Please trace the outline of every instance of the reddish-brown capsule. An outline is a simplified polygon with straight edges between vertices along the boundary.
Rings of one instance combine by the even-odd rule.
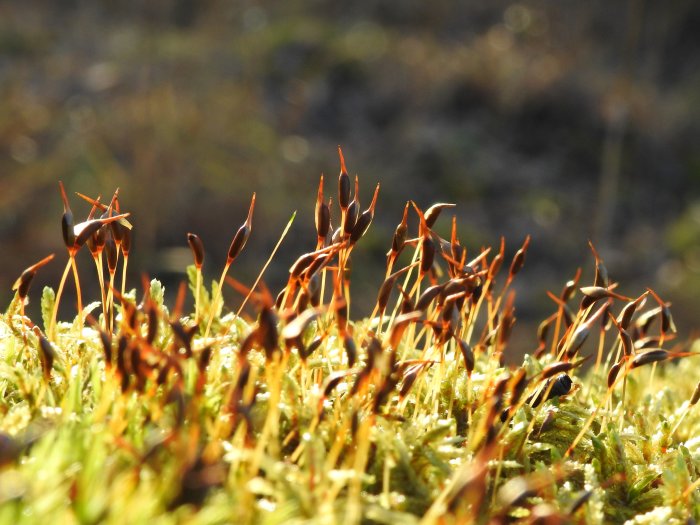
[[[505,409],[501,412],[500,419],[504,423],[517,405],[529,382],[524,368],[518,368],[513,374],[509,383],[510,386],[511,396],[509,400],[509,407]]]
[[[367,354],[367,360],[368,366],[373,367],[375,366],[379,357],[383,352],[383,348],[381,343],[375,335],[371,335],[365,345],[366,350]]]
[[[453,277],[464,275],[472,270],[471,268],[467,269],[469,267],[464,267],[464,261],[466,257],[467,250],[457,242],[458,243],[450,243],[450,259],[446,259],[448,263],[448,267],[450,271],[450,275]],[[445,254],[443,251],[443,258]]]
[[[401,269],[387,277],[380,287],[377,299],[377,307],[380,313],[383,313],[388,303],[391,291],[400,275],[404,273],[414,265],[410,265]]]
[[[459,322],[459,309],[458,305],[463,304],[463,302],[466,292],[462,291],[446,296],[442,304],[441,318],[445,327],[450,326],[457,326]]]
[[[392,373],[387,377],[378,390],[375,396],[373,406],[373,412],[378,413],[381,408],[388,400],[391,393],[399,382],[399,378],[397,373]]]
[[[122,301],[124,312],[123,314],[125,321],[131,330],[135,332],[138,330],[139,317],[137,308],[131,303],[127,301]]]
[[[349,392],[350,397],[354,396],[359,393],[362,388],[366,385],[373,370],[374,363],[372,359],[368,355],[368,359],[358,374],[355,381],[352,386]]]
[[[697,404],[698,401],[700,401],[700,383],[698,383],[692,395],[690,400],[690,404],[691,406]]]
[[[339,332],[343,333],[346,329],[348,320],[348,312],[347,303],[339,291],[337,290],[334,296],[333,303],[333,308],[335,315],[336,321],[338,325]]]
[[[457,205],[450,203],[436,203],[429,207],[426,211],[424,215],[426,224],[430,228],[432,228],[441,212],[443,209],[455,207]]]
[[[111,367],[113,359],[112,344],[111,335],[105,331],[99,328],[99,327],[96,323],[95,327],[98,331],[103,348],[106,367]]]
[[[610,327],[611,323],[610,312],[612,303],[607,303],[604,314],[600,317],[600,327],[601,331],[607,331]]]
[[[421,311],[425,311],[436,297],[442,292],[444,286],[443,284],[439,284],[428,287],[424,290],[416,302],[415,309]]]
[[[289,270],[291,280],[292,279],[298,279],[302,273],[310,267],[310,266],[319,256],[318,252],[310,252],[302,255],[293,263]]]
[[[661,309],[661,330],[662,334],[671,333],[676,333],[676,328],[669,307],[670,303],[665,303],[651,288],[647,288],[648,292],[652,295],[658,304]]]
[[[525,240],[522,246],[516,253],[511,264],[509,272],[509,279],[512,279],[522,268],[525,262],[525,258],[530,241],[530,236],[528,235]]]
[[[624,355],[629,356],[633,353],[634,349],[634,345],[632,339],[630,335],[617,321],[612,314],[613,313],[608,312],[608,316],[616,327],[618,331]]]
[[[316,276],[318,271],[331,262],[334,252],[329,254],[322,254],[317,257],[306,269],[303,274],[303,278],[308,280]]]
[[[212,352],[212,347],[207,345],[201,352],[197,363],[200,373],[204,373],[209,364],[211,358]]]
[[[452,253],[453,259],[460,260],[463,253],[466,260],[466,250],[461,250],[461,248],[457,233],[457,217],[453,214],[451,224],[450,245]]]
[[[499,349],[503,348],[508,340],[516,320],[515,315],[514,301],[515,297],[515,292],[511,291],[508,295],[507,299],[502,311],[502,317],[499,326],[498,337]]]
[[[106,243],[107,235],[107,229],[104,227],[100,228],[94,235],[95,247],[98,252],[100,252],[103,250]]]
[[[127,235],[128,229],[122,224],[117,221],[111,222],[109,227],[111,231],[116,243],[121,247],[123,244],[124,240]]]
[[[104,248],[106,242],[107,236],[107,227],[101,227],[94,233],[89,237],[86,243],[93,257],[98,257],[102,252]]]
[[[354,366],[357,358],[357,351],[355,343],[353,339],[349,334],[345,334],[344,339],[344,348],[348,359],[348,363],[349,367]]]
[[[147,343],[152,344],[156,337],[158,329],[158,312],[156,307],[153,301],[148,301],[146,307],[148,322],[147,334],[146,339]]]
[[[581,323],[571,336],[567,350],[567,355],[570,359],[578,352],[590,333],[592,326],[605,312],[608,306],[608,302],[599,308],[595,313],[588,318],[585,322]]]
[[[551,377],[560,373],[568,371],[575,367],[574,362],[554,362],[556,363],[551,363],[543,368],[541,375],[543,379]]]
[[[557,319],[557,315],[558,314],[554,313],[540,323],[537,330],[537,338],[538,342],[542,344],[546,344],[546,340],[550,330],[552,323]]]
[[[667,305],[663,305],[661,315],[662,325],[661,329],[663,334],[672,333],[676,333],[677,331],[676,327],[671,314],[669,307]]]
[[[548,378],[563,372],[567,372],[574,369],[579,367],[588,360],[592,356],[589,356],[574,362],[558,362],[552,363],[544,367],[541,373],[542,379]]]
[[[396,227],[392,241],[392,247],[391,249],[393,253],[398,254],[403,248],[406,240],[407,230],[407,218],[409,205],[408,201],[405,206],[401,223]]]
[[[389,347],[395,350],[398,346],[405,330],[410,323],[416,321],[421,317],[421,313],[416,311],[403,314],[396,317],[392,326],[389,338]]]
[[[131,250],[132,244],[132,232],[129,228],[124,228],[124,230],[121,247],[124,257],[128,257]]]
[[[599,255],[596,250],[592,242],[589,239],[589,247],[590,247],[595,259],[595,270],[596,270],[594,282],[594,286],[606,288],[609,286],[609,281],[608,272],[603,260]]]
[[[199,326],[195,325],[190,327],[185,327],[179,320],[169,322],[175,338],[175,342],[179,348],[183,348],[187,357],[192,356],[192,341]]]
[[[330,227],[330,211],[329,207],[325,202],[323,192],[324,177],[321,174],[318,190],[315,211],[315,224],[317,232],[317,236],[320,242],[324,242],[328,234]]]
[[[96,239],[97,233],[102,230],[100,229],[96,232],[91,235],[86,242],[86,244],[91,254],[94,258],[97,258],[100,252],[97,247],[96,243]]]
[[[372,220],[372,216],[366,211],[360,215],[355,224],[350,234],[350,243],[355,244],[365,233],[368,229],[370,225]]]
[[[655,319],[661,315],[661,307],[659,306],[643,313],[635,320],[635,326],[638,330],[641,335],[644,336],[647,334],[653,323]]]
[[[281,290],[280,291],[276,297],[275,302],[275,307],[279,310],[281,310],[283,306],[282,304],[284,299],[287,294],[287,287],[286,287]]]
[[[609,389],[612,388],[618,375],[621,368],[625,361],[620,361],[611,366],[608,374],[607,381],[607,385]]]
[[[510,401],[511,405],[517,404],[525,390],[529,382],[524,368],[518,368],[513,374],[511,382],[511,397]]]
[[[117,246],[121,246],[122,241],[125,233],[126,228],[121,224],[117,222],[110,223],[111,232]],[[110,206],[104,215],[104,216],[109,217],[112,212],[112,206],[118,212],[119,208],[118,193],[119,190],[117,189],[112,199]]]
[[[380,185],[378,183],[377,185],[369,208],[362,212],[355,223],[350,235],[350,243],[355,244],[367,231],[373,219]]]
[[[311,310],[307,310],[285,325],[281,332],[282,338],[286,340],[295,340],[301,337],[304,331],[312,321],[318,317],[318,312]]]
[[[65,245],[71,253],[75,253],[94,234],[103,226],[109,224],[114,224],[118,221],[122,221],[130,214],[129,213],[112,216],[110,206],[107,216],[96,219],[92,219],[92,211],[89,219],[78,224],[75,224],[63,184],[59,180],[59,186],[64,208],[64,213],[62,219],[62,232]],[[94,206],[100,205],[98,201],[92,201]]]
[[[62,220],[62,231],[64,242],[66,247],[70,248],[74,245],[75,241],[75,236],[73,232],[74,221],[73,220],[72,212],[70,210],[63,213]]]
[[[502,266],[504,260],[505,246],[505,239],[502,235],[501,239],[499,252],[496,255],[492,260],[488,270],[487,279],[493,281],[500,270]]]
[[[637,354],[632,358],[630,365],[630,370],[647,364],[663,361],[669,358],[671,355],[668,350],[657,348],[644,351]]]
[[[69,249],[76,251],[86,243],[89,238],[105,225],[109,224],[113,224],[117,221],[128,216],[128,214],[122,214],[106,218],[92,219],[81,222],[73,227],[74,237],[74,244]]]
[[[329,221],[328,232],[324,240],[324,245],[329,245],[336,241],[332,240],[337,236],[339,241],[340,233],[336,230],[334,230],[332,219],[330,216],[330,211],[332,208],[333,199],[329,198],[328,204],[329,214]]]
[[[469,344],[465,340],[458,339],[458,344],[464,360],[468,376],[471,376],[475,366],[475,357],[473,352]]]
[[[318,349],[323,342],[324,337],[320,335],[315,337],[307,347],[303,349],[303,353],[302,357],[303,359],[307,358],[314,352]]]
[[[581,287],[580,290],[583,295],[588,298],[592,301],[597,301],[601,299],[610,297],[626,301],[630,301],[632,299],[616,293],[609,288],[606,288],[598,286],[588,286],[586,287]]]
[[[634,300],[629,302],[624,306],[619,315],[617,319],[618,324],[626,331],[629,327],[633,316],[637,309],[642,306],[649,292],[645,292]]]
[[[307,287],[307,291],[309,296],[309,300],[312,306],[316,308],[320,306],[321,300],[322,283],[319,274],[313,274],[309,279]]]
[[[116,272],[118,254],[116,246],[114,241],[111,237],[106,240],[105,249],[108,269],[110,273]]]
[[[244,247],[251,232],[250,228],[245,224],[243,224],[236,233],[233,239],[227,254],[227,263],[232,263],[237,257],[240,253]]]
[[[425,220],[424,214],[418,206],[412,200],[411,203],[419,217],[420,221],[419,233],[420,237],[420,272],[422,276],[431,269],[433,264],[436,251],[435,245],[431,238],[431,231]]]
[[[662,337],[657,335],[653,336],[648,336],[639,338],[634,341],[634,350],[640,350],[658,347],[661,347],[662,343]],[[667,341],[670,338],[666,338]]]
[[[425,235],[421,240],[421,246],[420,269],[421,273],[425,274],[431,269],[434,261],[435,253],[435,245],[429,235]]]
[[[244,360],[247,363],[246,359],[251,350],[254,348],[259,335],[257,330],[253,330],[245,337],[240,345],[239,352],[239,358]]]
[[[35,326],[35,333],[39,340],[39,344],[40,354],[44,378],[47,380],[50,378],[51,371],[56,357],[56,353],[52,345],[44,335]]]
[[[349,175],[346,168],[343,154],[339,145],[338,148],[338,152],[340,160],[341,168],[338,181],[338,200],[340,208],[344,211],[348,208],[350,200],[351,184]]]
[[[109,208],[99,202],[99,198],[94,200],[79,193],[80,196],[92,203],[93,207],[88,216],[88,219],[78,224],[74,224],[73,218],[63,185],[59,180],[59,184],[64,207],[64,214],[62,222],[62,226],[64,241],[70,252],[75,253],[78,249],[95,235],[103,226],[110,225],[111,228],[115,223],[124,224],[123,228],[126,229],[131,227],[126,218],[129,214],[121,214],[116,216],[112,214],[112,204]],[[93,219],[95,211],[98,207],[107,210],[105,214],[98,219]],[[114,202],[116,198],[116,192],[113,201]]]
[[[62,233],[65,244],[67,248],[72,248],[75,243],[74,224],[73,215],[69,205],[68,201],[62,181],[58,181],[64,208],[64,212],[62,218]]]
[[[416,309],[414,304],[412,300],[401,286],[397,284],[397,287],[402,295],[402,299],[400,309],[400,314],[406,314],[412,312]]]
[[[357,175],[355,177],[355,192],[352,200],[349,204],[344,216],[343,229],[344,235],[347,236],[351,234],[359,217],[360,213],[359,190],[359,179]]]
[[[576,288],[582,272],[581,268],[578,268],[576,273],[573,279],[568,281],[562,290],[560,297],[563,302],[566,302],[571,299],[576,290]]]
[[[17,292],[20,299],[23,300],[27,297],[30,286],[37,270],[48,263],[54,258],[54,254],[50,254],[50,255],[24,270],[20,276],[13,285],[12,290]]]
[[[348,371],[342,371],[340,372],[336,372],[328,376],[324,383],[323,392],[323,397],[327,398],[331,393],[340,383],[344,379],[348,376]]]
[[[134,344],[130,353],[131,363],[130,362],[131,371],[136,377],[136,390],[142,393],[146,382],[144,362],[141,352],[140,347]]]
[[[257,329],[258,337],[258,341],[265,351],[266,357],[269,360],[273,358],[274,353],[278,348],[278,340],[277,317],[271,308],[264,306],[261,310],[259,317],[259,324]]]
[[[408,394],[418,376],[419,373],[423,367],[421,364],[417,364],[408,368],[403,376],[401,387],[399,391],[400,398],[404,398]]]
[[[205,255],[203,243],[200,237],[193,233],[187,233],[187,239],[188,243],[193,253],[195,265],[197,269],[201,269],[203,265]]]
[[[444,288],[441,294],[444,297],[458,293],[469,294],[473,291],[477,283],[476,284],[477,279],[473,276],[467,277],[456,277],[452,278],[444,284]]]
[[[227,256],[227,264],[231,264],[244,248],[252,230],[252,220],[256,198],[256,194],[254,192],[253,194],[246,221],[238,230],[235,235],[229,248]]]
[[[128,340],[125,334],[122,333],[118,339],[116,357],[116,362],[118,371],[123,375],[127,375],[128,371],[126,368],[126,360],[125,356],[128,348]]]
[[[391,291],[396,282],[396,279],[391,276],[385,280],[380,287],[377,298],[377,307],[380,313],[384,312],[388,303]]]

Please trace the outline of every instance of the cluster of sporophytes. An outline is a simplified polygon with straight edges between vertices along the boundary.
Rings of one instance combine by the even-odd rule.
[[[502,365],[515,321],[513,281],[523,266],[530,239],[507,261],[503,239],[498,250],[484,249],[468,254],[453,218],[450,239],[441,238],[432,228],[450,204],[436,204],[423,211],[413,202],[407,204],[388,251],[385,280],[378,290],[375,311],[366,319],[352,321],[348,263],[375,215],[379,185],[368,208],[361,208],[358,178],[352,187],[341,153],[336,212],[320,181],[315,208],[316,238],[290,268],[287,285],[274,297],[260,277],[248,287],[227,274],[252,232],[255,194],[245,221],[234,235],[221,276],[209,289],[203,284],[204,246],[197,234],[187,235],[195,263],[187,269],[195,312],[182,312],[187,288],[182,284],[172,311],[164,303],[161,283],[144,279],[139,293],[125,289],[131,227],[115,193],[109,205],[83,195],[93,206],[86,221],[75,224],[64,190],[63,234],[69,258],[57,294],[47,286],[42,295],[43,328],[23,314],[32,279],[51,256],[28,268],[15,283],[16,297],[0,320],[0,523],[186,522],[191,523],[623,523],[685,523],[700,518],[700,415],[694,407],[700,396],[691,344],[677,343],[669,305],[650,289],[633,298],[619,294],[594,246],[595,281],[584,287],[580,269],[553,299],[553,313],[542,322],[537,334],[539,345],[517,368]],[[103,294],[83,309],[75,258],[85,244],[94,259]],[[71,269],[78,294],[79,313],[72,322],[56,321],[60,297]],[[224,294],[253,305],[258,317],[248,320],[224,307]],[[408,218],[414,211],[420,221],[416,236],[409,233]]]

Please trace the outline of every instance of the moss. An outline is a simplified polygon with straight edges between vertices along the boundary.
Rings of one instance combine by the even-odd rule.
[[[117,522],[127,514],[135,522],[315,523],[323,519],[348,523],[524,521],[554,516],[562,522],[599,523],[649,523],[662,515],[666,521],[699,518],[700,415],[689,401],[700,378],[692,354],[654,352],[665,359],[643,367],[619,355],[617,328],[602,332],[597,324],[605,309],[625,306],[618,296],[571,313],[574,326],[567,332],[562,308],[551,316],[559,326],[559,341],[546,338],[544,356],[526,355],[520,368],[502,365],[514,321],[513,296],[508,292],[528,243],[502,280],[494,252],[469,269],[437,253],[441,273],[427,271],[421,278],[451,291],[440,294],[423,310],[393,316],[390,304],[381,327],[378,319],[345,320],[350,282],[343,266],[353,251],[340,242],[325,273],[326,296],[315,310],[294,312],[299,296],[313,287],[302,271],[287,287],[291,303],[280,309],[263,285],[249,297],[258,314],[253,320],[226,311],[218,283],[197,293],[200,325],[178,304],[169,310],[163,285],[151,280],[139,304],[134,290],[123,296],[112,333],[106,333],[99,318],[82,327],[79,319],[58,323],[54,334],[46,334],[20,317],[17,297],[0,320],[0,518],[19,522]],[[582,371],[568,336],[589,326],[599,342],[601,364]],[[633,341],[664,328],[662,321],[649,328],[635,323],[654,306],[632,318]],[[419,292],[415,272],[407,270],[402,289],[414,302]],[[44,325],[48,327],[55,294],[48,288],[42,294]],[[420,262],[433,238],[425,228],[414,258]],[[346,341],[355,342],[357,362],[350,367]],[[474,370],[465,370],[464,352],[474,352]],[[188,269],[191,293],[196,294],[196,271]],[[619,380],[609,379],[613,361],[621,367]],[[55,357],[47,369],[46,348],[54,349]]]

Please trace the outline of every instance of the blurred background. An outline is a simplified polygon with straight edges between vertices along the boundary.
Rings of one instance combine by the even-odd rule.
[[[290,262],[315,246],[313,213],[318,177],[326,173],[328,195],[335,195],[338,166],[336,146],[342,145],[351,175],[359,174],[363,208],[368,204],[377,181],[382,184],[375,222],[354,255],[352,277],[354,317],[368,313],[383,275],[384,256],[407,198],[425,208],[437,201],[455,202],[460,236],[472,254],[506,236],[509,259],[529,233],[533,240],[518,286],[516,344],[535,347],[534,324],[553,308],[544,289],[558,290],[582,265],[585,281],[592,281],[593,261],[586,240],[593,239],[621,293],[636,296],[650,285],[671,302],[678,326],[685,335],[700,326],[700,16],[698,2],[446,1],[359,2],[283,1],[37,1],[25,0],[0,3],[0,305],[10,303],[12,283],[25,267],[53,251],[58,258],[38,274],[30,295],[30,311],[36,318],[43,284],[57,285],[67,256],[59,233],[62,210],[57,181],[65,182],[76,217],[85,217],[90,207],[74,195],[75,190],[108,199],[116,187],[135,227],[129,286],[139,286],[141,271],[162,279],[173,292],[191,261],[185,233],[199,233],[206,247],[205,274],[218,278],[232,237],[245,217],[252,191],[258,194],[252,237],[231,272],[239,280],[252,283],[294,210],[299,216],[264,280],[273,288],[281,286]],[[99,298],[88,252],[79,255],[87,301]],[[439,219],[436,231],[448,235],[451,212]],[[225,291],[228,307],[237,307],[241,298],[231,288]],[[74,306],[74,297],[65,303],[67,315]]]

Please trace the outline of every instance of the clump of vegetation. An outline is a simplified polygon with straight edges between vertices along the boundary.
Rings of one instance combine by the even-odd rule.
[[[441,213],[454,205],[440,202],[423,211],[413,202],[407,203],[388,250],[385,276],[371,317],[352,321],[349,261],[374,218],[380,185],[363,211],[357,177],[353,187],[341,153],[336,218],[321,177],[315,207],[316,238],[291,267],[287,284],[276,297],[264,285],[263,271],[251,287],[228,275],[253,229],[254,195],[246,218],[233,237],[220,279],[208,287],[203,283],[204,243],[194,232],[187,237],[195,262],[187,271],[195,312],[183,312],[187,288],[183,283],[172,309],[165,305],[162,284],[143,278],[141,295],[125,286],[132,227],[115,194],[108,205],[83,195],[93,206],[86,220],[75,225],[64,187],[63,236],[69,257],[57,294],[47,286],[42,295],[43,328],[23,314],[33,277],[53,256],[30,266],[15,283],[15,297],[0,322],[0,523],[48,523],[145,522],[230,523],[684,523],[700,518],[700,417],[695,409],[700,393],[691,344],[675,343],[676,332],[668,304],[649,288],[635,298],[621,295],[594,247],[594,284],[583,287],[581,270],[552,298],[554,312],[539,325],[536,349],[517,367],[503,366],[516,317],[512,283],[525,263],[529,237],[508,262],[503,238],[497,251],[488,248],[472,254],[460,242],[454,217],[449,240],[432,230]],[[104,293],[83,309],[75,256],[87,244]],[[71,269],[78,294],[78,313],[71,323],[55,319],[63,289]],[[236,313],[225,308],[225,282],[245,298]],[[414,211],[420,220],[417,235],[411,237],[407,219]],[[246,302],[254,306],[257,319],[240,317]]]

